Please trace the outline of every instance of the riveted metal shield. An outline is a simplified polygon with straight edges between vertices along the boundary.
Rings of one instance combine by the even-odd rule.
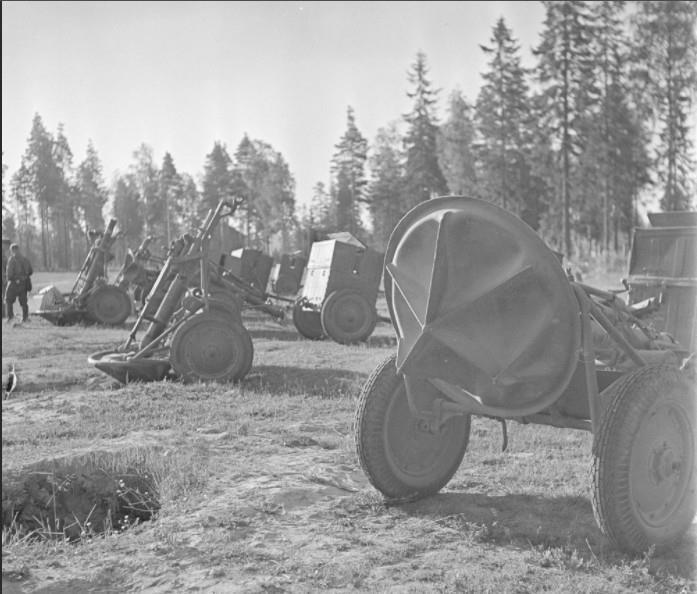
[[[567,386],[577,364],[581,335],[578,303],[559,260],[530,227],[514,215],[490,203],[465,197],[446,197],[429,200],[415,207],[398,223],[390,238],[385,259],[385,290],[392,321],[398,336],[397,368],[408,379],[427,380],[447,395],[464,404],[473,413],[513,416],[535,413],[553,403]]]

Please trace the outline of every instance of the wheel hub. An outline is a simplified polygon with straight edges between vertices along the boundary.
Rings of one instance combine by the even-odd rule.
[[[638,514],[650,525],[662,525],[678,506],[685,495],[689,473],[684,470],[689,467],[690,445],[691,441],[690,432],[682,417],[672,405],[665,405],[656,409],[649,415],[637,434],[632,456],[632,466],[636,469],[632,476],[632,487],[634,502]]]
[[[655,485],[659,485],[662,481],[674,479],[679,476],[681,467],[681,460],[675,456],[672,448],[665,442],[653,451],[650,462],[650,475]]]

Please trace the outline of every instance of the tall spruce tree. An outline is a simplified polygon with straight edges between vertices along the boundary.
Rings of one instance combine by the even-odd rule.
[[[572,186],[572,174],[583,145],[582,127],[598,95],[593,81],[592,24],[588,4],[582,0],[543,1],[546,13],[540,44],[533,52],[538,58],[536,72],[542,91],[542,125],[548,134],[554,138],[559,161],[558,170],[560,207],[551,211],[560,213],[562,237],[561,249],[567,257],[573,254],[571,227],[576,221],[576,213],[584,208],[584,197],[578,187],[575,197]]]
[[[373,224],[373,241],[377,249],[384,250],[390,235],[395,226],[405,211],[403,190],[404,180],[403,155],[401,149],[401,138],[395,122],[385,127],[379,129],[372,147],[369,165],[371,176],[367,191],[369,208]]]
[[[432,84],[428,77],[428,67],[425,53],[419,51],[408,73],[408,81],[413,87],[406,95],[413,100],[412,110],[404,116],[408,128],[404,139],[405,165],[405,209],[408,209],[423,201],[448,192],[448,186],[439,165],[437,147],[438,125],[436,114],[437,90],[432,88]]]
[[[594,77],[597,82],[599,100],[593,113],[588,117],[584,133],[586,140],[576,178],[578,183],[583,185],[586,194],[602,197],[600,201],[592,203],[583,214],[589,236],[597,240],[604,252],[608,252],[613,236],[615,252],[619,247],[619,232],[629,233],[634,224],[633,204],[640,190],[649,180],[647,168],[646,135],[639,113],[632,101],[629,80],[629,43],[623,26],[625,1],[604,0],[590,4],[593,26],[592,48],[594,59]]]
[[[437,140],[438,152],[438,161],[450,192],[459,195],[477,196],[476,159],[474,149],[475,129],[473,119],[472,108],[460,91],[456,90],[450,95],[446,119],[440,128],[440,133]]]
[[[177,170],[170,152],[166,152],[164,156],[161,168],[159,172],[158,185],[159,203],[163,205],[164,217],[163,230],[166,243],[168,246],[173,238],[178,235],[178,228],[175,215],[177,208],[177,204],[182,200],[183,184],[182,179]]]
[[[530,103],[525,71],[521,64],[520,48],[503,18],[499,19],[494,27],[489,46],[479,46],[489,56],[488,69],[482,75],[484,82],[478,96],[476,106],[476,119],[478,135],[478,154],[481,170],[481,182],[483,197],[517,214],[522,214],[528,207],[530,188],[530,168],[528,160],[529,139],[525,136],[530,122]]]
[[[693,1],[655,1],[635,2],[636,14],[633,20],[635,75],[641,84],[639,96],[647,113],[659,126],[656,141],[655,166],[662,185],[661,205],[664,210],[680,210],[697,207],[694,197],[696,172],[694,161],[691,156],[693,145],[690,135],[689,120],[697,87],[697,43],[695,35],[695,26],[697,22],[697,3]]]
[[[339,230],[347,231],[355,235],[360,235],[362,230],[360,215],[360,203],[365,201],[364,194],[364,188],[366,184],[365,173],[365,166],[367,159],[367,141],[360,132],[357,127],[353,108],[349,106],[347,110],[347,120],[346,129],[340,140],[335,146],[335,151],[331,163],[331,168],[336,196],[336,224]]]

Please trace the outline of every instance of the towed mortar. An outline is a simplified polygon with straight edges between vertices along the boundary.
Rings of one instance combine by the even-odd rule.
[[[618,547],[632,551],[671,547],[689,527],[697,508],[695,456],[695,389],[694,356],[669,335],[655,330],[640,320],[647,308],[627,306],[618,296],[568,279],[558,258],[522,220],[490,203],[463,197],[443,197],[424,202],[407,213],[392,232],[385,257],[385,291],[391,318],[398,337],[398,352],[380,364],[362,388],[356,414],[356,444],[360,462],[371,483],[388,499],[404,501],[434,494],[446,485],[461,464],[469,439],[471,414],[500,420],[505,431],[506,420],[586,430],[594,433],[592,495],[594,514],[603,533]]]
[[[233,214],[239,203],[222,201],[210,212],[196,237],[185,235],[174,243],[137,319],[125,344],[116,350],[97,353],[88,358],[90,363],[124,383],[131,381],[158,381],[170,376],[177,377],[185,381],[239,381],[250,371],[253,360],[253,344],[240,316],[244,301],[276,317],[283,317],[283,312],[262,300],[250,286],[230,272],[209,260],[209,246],[213,231],[222,219]],[[145,322],[150,322],[143,337],[137,342],[137,334]]]
[[[131,313],[132,309],[131,298],[121,286],[107,284],[106,275],[106,264],[109,258],[111,249],[118,235],[114,233],[117,222],[115,219],[111,219],[104,233],[91,246],[70,293],[63,295],[52,285],[42,291],[42,301],[38,315],[56,325],[62,326],[84,322],[89,322],[112,326],[117,326],[124,323]]]

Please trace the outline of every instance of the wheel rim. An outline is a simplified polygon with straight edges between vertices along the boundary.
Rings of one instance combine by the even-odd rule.
[[[301,305],[296,305],[293,310],[293,320],[297,330],[305,337],[314,339],[321,338],[323,334],[323,331],[321,323],[320,313],[312,310],[304,310]]]
[[[630,488],[632,505],[636,516],[647,528],[659,528],[670,522],[686,497],[688,496],[691,474],[695,461],[695,442],[688,414],[678,403],[668,402],[654,407],[641,424],[633,443],[630,462]]]
[[[243,355],[236,339],[235,329],[220,318],[202,320],[185,329],[184,333],[177,342],[173,356],[174,366],[188,370],[196,376],[202,379],[214,379],[225,375],[234,367],[238,365]]]
[[[344,336],[360,336],[366,331],[370,321],[370,309],[364,298],[357,294],[350,294],[342,297],[334,303],[330,313],[331,322]]]
[[[450,469],[455,459],[460,454],[464,428],[460,425],[465,421],[465,417],[454,417],[448,420],[437,433],[432,433],[428,430],[427,423],[414,417],[411,413],[409,406],[404,383],[400,382],[394,391],[387,411],[383,434],[386,458],[396,475],[403,481],[415,487],[428,483]]]
[[[95,316],[99,321],[107,323],[117,323],[122,321],[127,316],[130,305],[127,300],[127,296],[119,291],[103,290],[95,294],[93,298],[94,302],[93,310]]]

